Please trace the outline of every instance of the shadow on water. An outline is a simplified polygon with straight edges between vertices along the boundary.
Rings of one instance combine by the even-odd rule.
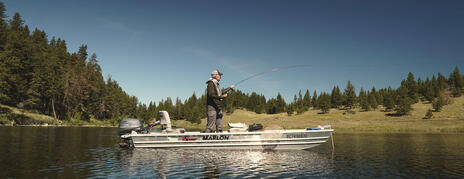
[[[121,149],[118,145],[119,139],[116,133],[116,128],[41,127],[40,127],[0,127],[0,169],[0,178],[34,178],[38,177],[59,178],[91,178],[112,177],[181,178],[209,178],[228,177],[232,178],[253,177],[257,178],[266,177],[286,178],[329,177],[377,177],[396,178],[400,177],[439,178],[464,178],[464,134],[383,134],[334,134],[335,150],[333,156],[330,142],[309,150],[283,151],[218,150],[199,150],[175,149],[171,150],[151,149]]]

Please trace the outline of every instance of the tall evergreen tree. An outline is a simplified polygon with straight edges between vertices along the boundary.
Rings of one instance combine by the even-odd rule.
[[[2,52],[6,43],[7,37],[7,25],[5,19],[6,18],[7,18],[5,11],[6,12],[5,6],[4,6],[3,2],[0,2],[0,52]]]
[[[0,2],[0,23],[4,23],[5,22],[5,18],[7,18],[5,5],[4,4],[3,2]]]
[[[317,100],[318,98],[316,90],[314,90],[311,102],[311,106],[314,106],[312,107],[317,108]]]
[[[303,98],[303,105],[306,111],[310,108],[311,104],[311,99],[310,95],[309,90],[306,90],[305,94]]]
[[[426,100],[430,102],[432,102],[432,101],[434,97],[434,90],[432,81],[427,77],[425,82],[424,83],[424,93],[423,95]]]
[[[331,97],[331,102],[332,108],[339,108],[342,104],[342,97],[341,92],[338,86],[334,86],[332,90]]]
[[[438,79],[438,83],[440,90],[442,90],[448,88],[447,80],[446,77],[439,72],[438,74],[437,81]]]
[[[397,100],[395,110],[398,115],[407,115],[412,109],[411,104],[412,106],[412,99],[410,99],[408,89],[406,86],[401,86],[397,91]]]
[[[418,102],[419,98],[418,91],[417,83],[416,82],[413,74],[411,73],[413,72],[409,72],[408,75],[405,86],[408,88],[408,95],[411,100],[415,103]]]
[[[361,89],[358,96],[359,103],[361,107],[361,109],[365,111],[369,111],[370,109],[370,103],[369,105],[366,93],[362,87]]]
[[[431,89],[430,89],[434,97],[438,97],[441,91],[438,81],[435,77],[435,75],[433,75],[432,78],[430,86]]]
[[[19,14],[20,13],[15,13],[13,18],[9,23],[9,29],[6,37],[7,40],[3,50],[0,54],[1,63],[0,80],[1,85],[0,88],[0,94],[3,103],[16,106],[24,106],[24,103],[27,102],[28,96],[29,84],[33,75],[33,65],[31,60],[32,50],[32,44],[27,26],[23,26],[24,22]]]
[[[370,91],[372,92],[368,92],[367,99],[368,103],[370,106],[370,108],[375,109],[373,110],[377,109],[378,105],[378,103],[375,96],[376,96],[376,95],[375,91]]]
[[[396,95],[395,91],[390,87],[387,87],[389,88],[385,90],[383,97],[383,106],[385,107],[385,111],[390,111],[395,107]]]
[[[382,93],[378,92],[377,92],[375,87],[374,86],[371,90],[371,92],[375,97],[375,99],[377,103],[377,105],[379,105],[383,104],[383,98]]]
[[[464,81],[460,72],[459,68],[456,66],[454,70],[450,75],[449,79],[449,83],[452,89],[451,88],[453,96],[457,97],[461,96],[462,92],[462,88],[464,87]]]
[[[318,107],[324,114],[329,112],[329,110],[331,106],[331,98],[329,94],[324,92],[322,93],[321,93],[317,101],[318,103]]]
[[[286,103],[284,99],[282,97],[280,93],[279,92],[276,98],[276,103],[277,109],[276,113],[278,113],[285,112],[286,110]]]
[[[23,27],[24,22],[21,17],[21,15],[17,12],[15,13],[14,14],[13,18],[10,22],[10,26],[11,30],[16,31],[18,31],[22,29]]]
[[[345,102],[345,104],[344,104],[347,109],[350,110],[353,108],[356,102],[356,98],[355,87],[351,84],[350,80],[348,80],[346,88],[344,93],[346,97]]]

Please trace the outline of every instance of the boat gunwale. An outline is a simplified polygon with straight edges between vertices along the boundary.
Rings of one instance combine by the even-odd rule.
[[[213,142],[219,143],[223,143],[242,142],[258,142],[277,141],[297,141],[314,140],[323,139],[327,139],[331,136],[325,136],[327,137],[322,137],[302,138],[289,138],[269,139],[241,139],[221,140],[205,140],[185,141],[133,141],[134,145],[135,143],[139,144],[146,143],[154,144],[173,143],[215,143]]]
[[[165,145],[151,146],[154,144],[150,144],[149,146],[139,146],[135,145],[136,148],[159,148],[178,147],[227,147],[246,146],[265,146],[274,145],[278,146],[280,145],[284,146],[293,145],[302,145],[321,144],[327,141],[315,141],[313,142],[307,142],[287,143],[255,143],[245,144],[237,143],[227,144],[217,143],[213,143],[198,145],[184,145],[186,144],[178,145]]]
[[[156,133],[142,134],[130,134],[122,135],[121,138],[128,138],[134,136],[188,136],[197,135],[201,136],[206,135],[253,135],[263,134],[276,133],[298,133],[305,132],[303,133],[323,132],[332,132],[335,130],[331,129],[315,130],[298,129],[296,130],[272,130],[260,131],[256,131],[248,132],[250,131],[242,132],[233,132],[213,133],[192,132],[178,133],[165,133],[165,134],[157,132]]]

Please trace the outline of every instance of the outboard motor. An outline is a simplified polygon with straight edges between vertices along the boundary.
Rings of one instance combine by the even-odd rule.
[[[126,118],[120,121],[118,131],[119,135],[122,135],[131,133],[131,131],[142,132],[145,130],[141,121],[137,119],[133,118]]]
[[[171,130],[172,128],[171,124],[170,117],[167,111],[159,111],[158,115],[160,120],[160,124],[163,131],[164,129],[168,130]]]

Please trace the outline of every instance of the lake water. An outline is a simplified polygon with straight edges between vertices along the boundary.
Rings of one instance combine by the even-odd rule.
[[[118,144],[119,140],[115,128],[55,127],[0,127],[0,178],[10,177],[17,178],[80,178],[84,177],[91,178],[105,177],[116,178],[134,177],[159,178],[241,178],[249,177],[270,178],[344,177],[387,178],[464,178],[464,134],[459,134],[345,134],[334,133],[335,148],[333,152],[330,142],[324,144],[306,151],[258,151],[236,150],[191,150],[121,149]]]

